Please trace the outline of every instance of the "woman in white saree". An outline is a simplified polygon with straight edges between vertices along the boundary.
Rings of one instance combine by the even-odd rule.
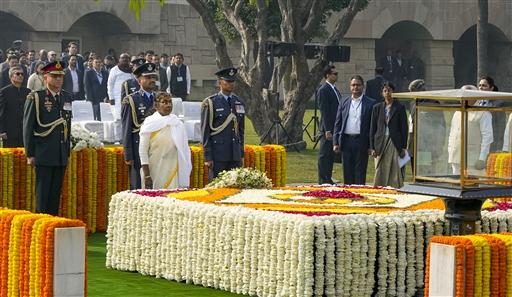
[[[163,92],[157,92],[155,100],[155,106],[156,112],[144,120],[140,130],[140,136],[139,151],[142,168],[142,182],[143,188],[150,189],[167,189],[188,187],[190,174],[192,167],[190,150],[184,125],[175,115],[171,114],[172,108],[172,99],[170,94]]]

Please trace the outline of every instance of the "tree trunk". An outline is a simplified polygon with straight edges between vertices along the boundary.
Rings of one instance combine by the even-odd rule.
[[[281,25],[281,42],[290,42],[297,45],[297,51],[293,56],[280,58],[278,67],[273,69],[274,73],[269,89],[264,89],[264,79],[267,68],[265,43],[269,40],[267,33],[267,18],[268,12],[267,1],[263,0],[253,1],[257,8],[257,52],[257,56],[253,65],[249,64],[250,45],[255,43],[248,26],[240,16],[241,10],[244,5],[250,5],[246,0],[220,0],[220,4],[227,19],[240,33],[241,51],[239,74],[235,91],[244,101],[246,106],[246,116],[251,120],[255,130],[261,140],[267,143],[283,143],[297,144],[296,148],[305,148],[305,143],[303,139],[303,121],[307,102],[314,94],[322,78],[322,70],[329,62],[318,59],[315,65],[310,69],[306,60],[303,47],[305,42],[310,39],[315,27],[321,20],[324,10],[325,0],[303,0],[299,1],[277,0],[281,11],[282,20]],[[214,14],[205,0],[187,0],[188,3],[198,11],[208,34],[214,43],[218,67],[232,67],[233,63],[228,53],[225,38],[216,26]],[[367,4],[368,0],[350,0],[343,15],[338,21],[330,37],[325,40],[325,44],[333,45],[340,43],[356,14]],[[275,125],[279,110],[278,97],[284,102],[284,111],[281,122],[290,138],[288,139],[280,125]]]
[[[478,77],[484,75],[488,75],[488,0],[478,0],[478,13],[479,13],[477,25],[477,73]]]

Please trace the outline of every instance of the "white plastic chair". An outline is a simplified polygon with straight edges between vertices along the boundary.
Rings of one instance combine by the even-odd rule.
[[[183,118],[183,103],[182,98],[176,97],[177,98],[172,98],[172,102],[173,106],[172,113],[173,114],[177,116],[181,119]]]
[[[109,121],[114,121],[114,115],[111,107],[112,105],[108,103],[102,102],[98,105],[100,105],[100,112],[101,120],[102,122]]]
[[[92,103],[89,101],[72,101],[72,124],[77,123],[86,129],[97,134],[100,140],[104,140],[104,126],[102,122],[94,120],[94,117]]]
[[[201,133],[202,135],[201,128],[200,124],[201,126],[200,120],[185,120],[184,123],[187,135],[187,137],[189,141],[200,142],[201,140]]]
[[[190,120],[200,120],[201,116],[201,107],[202,103],[200,102],[192,102],[186,101],[188,102],[183,102],[183,113],[184,119],[185,121]]]
[[[100,111],[101,121],[103,124],[103,129],[104,141],[113,143],[120,140],[121,131],[116,134],[116,124],[114,116],[112,107],[109,103],[101,102],[100,105]]]
[[[89,101],[73,101],[72,104],[72,118],[73,122],[94,121],[94,117],[92,103]]]

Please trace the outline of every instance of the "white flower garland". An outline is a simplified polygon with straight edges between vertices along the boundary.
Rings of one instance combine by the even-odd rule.
[[[441,211],[402,212],[368,215],[340,215],[312,217],[257,210],[241,207],[230,207],[158,197],[147,197],[124,191],[112,196],[108,222],[106,267],[134,272],[221,289],[241,294],[263,296],[371,296],[375,292],[375,296],[413,296],[423,286],[424,254],[428,241],[435,234],[443,234],[448,228]],[[512,231],[512,211],[484,212],[482,214],[482,230],[499,231]]]

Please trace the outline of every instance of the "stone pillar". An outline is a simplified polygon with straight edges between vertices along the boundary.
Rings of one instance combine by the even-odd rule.
[[[351,52],[350,61],[346,63],[334,63],[339,72],[338,83],[340,90],[343,94],[350,94],[349,83],[349,78],[357,74],[362,76],[365,82],[374,77],[374,70],[376,65],[375,56],[375,39],[343,39],[342,45],[351,47]]]
[[[47,52],[52,50],[56,52],[60,59],[61,50],[62,44],[61,46],[62,34],[59,32],[30,32],[30,40],[24,42],[27,49],[34,49],[37,53],[41,49],[45,49]]]
[[[425,50],[423,58],[426,70],[426,81],[428,89],[432,90],[445,89],[450,89],[454,88],[454,71],[453,48],[453,41],[435,40],[424,40],[423,42]]]

